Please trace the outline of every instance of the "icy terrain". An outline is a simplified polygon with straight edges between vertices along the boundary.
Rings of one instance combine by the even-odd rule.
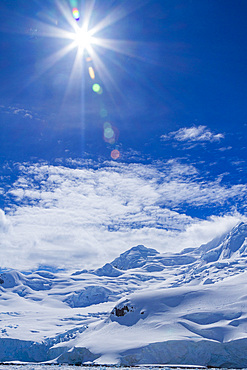
[[[247,224],[241,223],[228,234],[196,249],[188,249],[176,254],[160,254],[156,250],[139,245],[125,252],[113,261],[98,269],[77,271],[72,274],[37,271],[29,274],[16,271],[1,271],[0,278],[0,362],[21,361],[47,362],[75,364],[85,363],[130,365],[139,364],[164,364],[197,365],[217,367],[247,367]]]

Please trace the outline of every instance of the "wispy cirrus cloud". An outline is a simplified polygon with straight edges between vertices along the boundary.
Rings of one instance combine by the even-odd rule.
[[[204,182],[197,177],[197,169],[193,166],[183,165],[175,160],[164,163],[157,163],[153,165],[105,163],[101,168],[88,167],[72,168],[67,167],[35,164],[25,164],[20,166],[20,175],[7,194],[10,201],[14,199],[15,206],[9,209],[6,215],[2,212],[0,221],[4,228],[4,237],[0,240],[1,250],[6,251],[2,256],[3,266],[25,269],[41,264],[52,265],[74,269],[97,266],[111,260],[120,253],[138,243],[164,251],[178,251],[185,247],[192,247],[208,241],[221,232],[235,225],[242,216],[236,212],[224,216],[217,215],[217,206],[226,204],[230,199],[243,200],[247,193],[246,185],[223,186],[220,182]],[[205,223],[205,220],[186,215],[186,205],[199,208],[210,205],[216,208],[216,215]]]
[[[207,142],[215,142],[219,141],[224,138],[224,135],[220,133],[216,134],[210,131],[206,126],[200,125],[201,126],[196,126],[180,128],[178,131],[173,131],[166,135],[162,135],[161,138],[163,140],[168,140],[173,139],[180,142],[196,142],[200,143]]]
[[[3,113],[10,115],[17,116],[19,116],[25,119],[29,119],[32,120],[34,119],[39,121],[41,120],[37,113],[35,113],[25,108],[21,107],[12,106],[8,106],[0,105],[0,112]]]

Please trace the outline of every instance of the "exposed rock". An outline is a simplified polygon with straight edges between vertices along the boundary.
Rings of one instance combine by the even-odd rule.
[[[123,316],[128,312],[130,311],[127,305],[126,305],[121,308],[119,308],[115,307],[112,312],[112,314],[116,315],[118,317]]]

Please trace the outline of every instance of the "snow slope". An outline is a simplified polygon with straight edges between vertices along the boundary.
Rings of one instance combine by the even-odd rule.
[[[247,275],[247,224],[241,223],[228,234],[196,249],[188,249],[176,254],[160,254],[156,250],[139,245],[130,249],[111,262],[96,270],[87,270],[77,271],[72,274],[37,271],[29,274],[16,271],[1,271],[0,278],[0,361],[25,361],[66,363],[73,364],[87,363],[132,365],[146,363],[185,364],[219,367],[247,367],[247,291],[246,287]]]

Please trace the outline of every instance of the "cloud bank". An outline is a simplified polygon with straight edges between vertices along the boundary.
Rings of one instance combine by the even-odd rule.
[[[20,165],[20,175],[7,194],[12,205],[6,214],[1,210],[0,217],[0,232],[5,233],[0,243],[1,250],[5,251],[2,257],[2,267],[13,267],[23,269],[34,268],[41,264],[71,269],[79,269],[99,266],[111,260],[134,245],[141,244],[157,249],[161,252],[178,251],[186,247],[195,247],[210,240],[233,227],[242,217],[236,210],[225,215],[217,215],[217,208],[232,200],[244,201],[247,193],[247,185],[224,186],[218,182],[205,182],[198,179],[196,167],[181,164],[175,160],[153,165],[107,163],[99,168],[88,167],[74,168],[35,164]],[[193,217],[185,212],[186,206],[195,207],[215,207],[215,216],[207,220]]]

